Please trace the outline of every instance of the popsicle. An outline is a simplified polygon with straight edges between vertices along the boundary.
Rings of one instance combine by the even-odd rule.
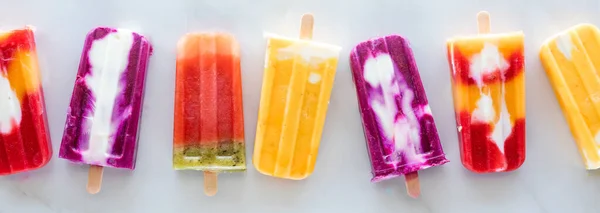
[[[413,197],[419,197],[420,191],[418,180],[418,171],[424,169],[444,164],[448,162],[443,151],[432,114],[412,51],[407,40],[398,35],[391,35],[383,37],[375,38],[360,43],[350,53],[350,63],[358,98],[359,106],[373,174],[372,182],[377,182],[383,180],[405,175],[409,195]]]
[[[519,168],[525,160],[525,86],[524,63],[524,36],[522,32],[517,32],[501,34],[487,34],[490,30],[490,18],[487,12],[478,13],[479,30],[480,34],[476,36],[456,37],[448,40],[447,44],[453,95],[462,164],[468,169],[476,173],[508,172]]]
[[[38,63],[33,29],[29,27],[0,33],[0,175],[6,175],[38,169],[47,164],[51,158],[52,152],[47,122],[46,113]]]
[[[271,36],[268,41],[263,82],[257,126],[253,163],[258,171],[266,175],[282,178],[298,180],[308,177],[314,170],[316,160],[329,100],[333,85],[340,48],[335,46],[311,41],[314,20],[312,14],[305,14],[302,18],[301,35],[299,39]]]
[[[548,39],[541,47],[540,57],[553,88],[568,122],[584,162],[586,169],[590,170],[600,168],[600,79],[599,75],[600,67],[600,32],[596,26],[589,24],[579,24]]]
[[[78,72],[76,78],[70,105],[68,109],[66,122],[60,150],[59,157],[77,163],[91,165],[88,183],[88,193],[99,193],[103,167],[123,168],[132,170],[135,168],[138,134],[140,123],[147,66],[152,50],[150,43],[145,37],[137,33],[124,29],[117,29],[105,27],[99,27],[92,30],[87,36],[85,42]]]
[[[239,45],[233,35],[222,33],[191,33],[182,37],[177,45],[176,80],[175,101],[174,134],[173,167],[180,170],[200,170],[205,171],[205,193],[210,196],[217,193],[216,173],[221,172],[234,172],[246,170],[245,157],[244,128]]]

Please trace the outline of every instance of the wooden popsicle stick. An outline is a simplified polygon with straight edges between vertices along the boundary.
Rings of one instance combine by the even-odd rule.
[[[478,28],[478,32],[481,34],[485,34],[490,32],[491,30],[491,25],[490,14],[486,11],[480,11],[477,15]]]
[[[301,39],[312,40],[314,22],[314,18],[312,14],[311,14],[308,13],[303,15],[301,20],[300,37]]]
[[[88,180],[87,189],[88,193],[93,194],[94,194],[98,193],[101,189],[103,171],[103,167],[102,166],[90,165],[88,176]]]
[[[218,179],[217,172],[209,171],[204,171],[204,191],[207,196],[213,196],[217,193],[218,189]]]
[[[420,195],[420,185],[418,176],[418,172],[413,172],[411,173],[405,174],[405,182],[408,195],[412,197],[413,198],[418,198]]]

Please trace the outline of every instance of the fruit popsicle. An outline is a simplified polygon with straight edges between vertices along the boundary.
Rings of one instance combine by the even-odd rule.
[[[365,136],[373,173],[372,183],[406,174],[407,184],[414,175],[416,179],[417,171],[449,162],[446,158],[441,145],[437,130],[411,49],[407,40],[397,35],[390,35],[361,42],[350,53],[350,63],[356,88]],[[419,192],[408,190],[412,197],[418,197]]]
[[[502,34],[488,34],[490,26],[489,15],[486,11],[478,14],[480,36],[456,37],[448,40],[447,45],[457,126],[462,164],[468,169],[477,173],[503,172],[515,170],[521,166],[525,159],[525,86],[524,63],[524,37],[522,32],[517,32]]]
[[[29,27],[0,33],[0,175],[6,175],[38,169],[47,164],[51,158],[52,152],[47,122],[45,106],[37,58],[36,47],[33,30]]]
[[[110,167],[134,170],[135,164],[138,135],[140,123],[147,66],[152,49],[148,40],[140,34],[124,29],[117,29],[105,27],[99,27],[92,30],[86,38],[80,63],[67,116],[59,157],[77,163],[93,165],[92,168]]]
[[[222,171],[229,172],[246,171],[241,74],[239,45],[233,35],[222,33],[190,33],[180,38],[177,47],[175,106],[173,165],[175,169],[205,170],[205,176],[212,175]],[[216,191],[216,181],[211,189],[205,188],[207,195],[214,195]],[[207,179],[216,177],[204,177]]]
[[[541,46],[540,58],[567,120],[584,162],[586,169],[600,169],[600,79],[599,75],[600,65],[600,31],[596,26],[589,24],[579,24],[550,38]]]
[[[309,41],[312,36],[313,18],[309,13],[302,17],[301,39],[296,39],[273,36],[268,39],[265,68],[258,119],[253,162],[258,171],[266,175],[282,178],[298,180],[306,178],[313,172],[330,96],[333,85],[340,48],[335,46]]]

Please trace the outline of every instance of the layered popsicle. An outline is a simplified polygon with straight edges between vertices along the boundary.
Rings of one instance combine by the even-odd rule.
[[[407,40],[397,35],[390,35],[361,42],[351,51],[350,62],[357,93],[359,106],[373,174],[372,182],[375,182],[417,172],[424,169],[444,164],[448,162],[443,151],[438,134],[412,51]]]
[[[188,169],[219,172],[224,171],[242,171],[246,170],[245,157],[244,128],[239,45],[233,35],[222,33],[192,33],[186,35],[179,40],[177,47],[174,136],[173,165],[174,169]]]
[[[258,119],[253,162],[258,171],[266,175],[282,178],[299,180],[307,177],[313,172],[317,156],[324,123],[336,70],[340,48],[335,46],[311,41],[307,39],[297,39],[274,36],[268,37],[265,66]],[[304,15],[302,35],[310,34],[307,38],[312,37],[312,16]]]
[[[38,63],[33,30],[29,27],[0,33],[0,175],[7,175],[37,169],[47,164],[51,158],[52,152],[47,122],[46,113]]]
[[[138,133],[141,118],[143,98],[147,67],[152,48],[148,40],[140,34],[124,29],[116,29],[105,27],[100,27],[92,30],[87,36],[84,47],[67,116],[59,157],[73,162],[98,166],[131,169],[135,168]]]
[[[589,24],[579,24],[550,38],[541,46],[540,58],[567,120],[584,162],[586,169],[596,169],[600,168],[600,63],[600,31],[596,26]]]
[[[525,86],[524,63],[524,37],[522,31],[503,34],[482,34],[474,36],[458,37],[447,40],[448,59],[450,67],[450,71],[461,157],[461,161],[466,168],[477,173],[503,172],[515,170],[521,166],[525,159]],[[482,27],[480,22],[480,32]]]

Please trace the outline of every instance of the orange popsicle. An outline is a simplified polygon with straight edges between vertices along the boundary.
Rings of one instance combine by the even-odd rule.
[[[277,177],[291,179],[304,179],[313,172],[331,92],[333,85],[339,53],[339,47],[311,41],[279,37],[274,36],[268,39],[265,67],[258,120],[253,162],[258,171],[264,174]],[[308,23],[305,18],[312,31],[312,15]],[[304,29],[301,33],[309,37]]]
[[[568,122],[587,169],[600,169],[600,72],[600,31],[596,26],[589,24],[580,24],[548,39],[541,47],[540,57],[553,88]]]

